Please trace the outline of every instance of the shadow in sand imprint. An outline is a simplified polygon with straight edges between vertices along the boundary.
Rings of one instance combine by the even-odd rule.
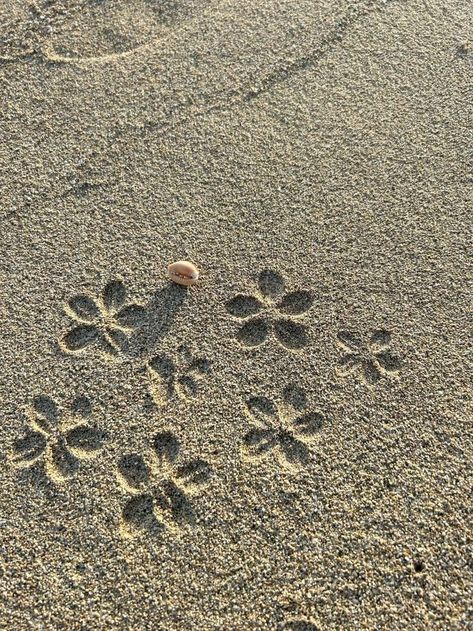
[[[41,464],[36,462],[30,467],[19,470],[17,481],[19,487],[25,489],[25,495],[27,496],[31,494],[31,488],[36,489],[36,492],[41,493],[46,501],[53,501],[63,496],[63,491],[55,483],[50,480],[44,470],[44,468]]]
[[[286,623],[284,628],[290,631],[318,631],[318,628],[313,624],[309,622],[302,620],[295,620]]]
[[[188,292],[187,288],[173,283],[169,283],[155,294],[146,307],[146,319],[142,326],[134,332],[129,341],[129,352],[131,356],[137,357],[151,353],[158,347],[160,342],[169,331],[179,308],[181,307]]]

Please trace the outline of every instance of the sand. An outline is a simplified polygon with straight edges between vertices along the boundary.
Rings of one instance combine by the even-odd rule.
[[[0,628],[12,630],[333,630],[463,630],[472,626],[471,500],[472,416],[471,261],[473,6],[465,0],[330,0],[95,0],[7,0],[0,6],[1,357]],[[192,260],[202,272],[199,285],[186,289],[167,282],[166,265],[178,259]]]

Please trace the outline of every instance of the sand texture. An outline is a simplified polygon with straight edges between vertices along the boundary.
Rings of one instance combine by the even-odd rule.
[[[3,0],[0,5],[0,343],[0,629],[15,631],[231,631],[460,630],[473,628],[472,497],[472,292],[473,4],[468,0]],[[167,264],[184,258],[201,270],[200,283],[187,289],[166,280]]]

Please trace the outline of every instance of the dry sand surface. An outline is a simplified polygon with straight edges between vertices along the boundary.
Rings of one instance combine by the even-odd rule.
[[[472,628],[471,384],[473,5],[466,0],[3,0],[0,9],[1,428],[0,473],[0,628],[11,630],[237,631],[452,630]],[[178,259],[192,260],[201,270],[200,284],[187,289],[166,281],[166,265]]]

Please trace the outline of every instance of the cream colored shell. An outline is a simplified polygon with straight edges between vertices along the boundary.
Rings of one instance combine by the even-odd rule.
[[[192,263],[188,261],[178,261],[168,266],[168,273],[170,280],[176,283],[187,286],[195,284],[199,277],[199,272],[196,266]]]

